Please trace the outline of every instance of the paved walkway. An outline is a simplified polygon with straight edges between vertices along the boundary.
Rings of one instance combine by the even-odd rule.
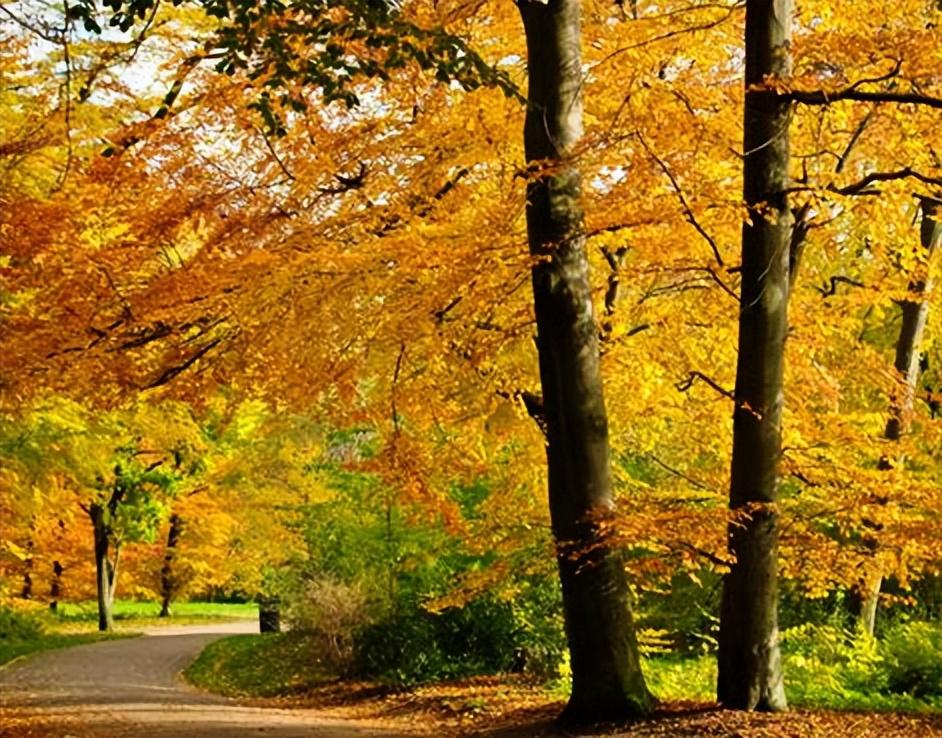
[[[361,738],[365,736],[384,736],[390,733],[323,716],[312,710],[281,710],[240,705],[237,701],[199,691],[185,684],[179,674],[210,642],[228,634],[257,632],[257,624],[250,621],[202,626],[149,629],[143,637],[100,642],[42,653],[0,668],[0,737],[45,736],[80,738],[231,738],[247,736],[271,736],[277,738]]]

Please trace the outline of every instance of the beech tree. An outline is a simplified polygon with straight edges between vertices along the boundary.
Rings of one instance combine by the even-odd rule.
[[[577,0],[518,0],[527,40],[528,96],[524,138],[531,179],[527,187],[527,233],[533,262],[532,275],[542,396],[538,413],[545,426],[550,510],[557,552],[573,678],[571,695],[562,719],[573,722],[590,722],[644,714],[653,703],[642,676],[622,558],[603,531],[613,509],[607,418],[599,366],[599,342],[592,301],[581,198],[580,172],[573,158],[582,133],[581,3]]]
[[[920,372],[922,341],[929,315],[929,294],[932,286],[930,269],[942,236],[942,227],[937,216],[940,200],[924,196],[919,198],[920,240],[924,259],[908,286],[908,295],[899,302],[901,321],[894,353],[894,368],[898,374],[898,381],[891,396],[890,411],[884,431],[884,438],[896,447],[911,424]],[[873,636],[884,574],[878,560],[864,561],[864,571],[852,590],[851,601],[853,613],[857,617],[860,630],[866,635]],[[865,527],[871,529],[863,534],[865,545],[873,555],[880,544],[872,529],[882,527],[878,521],[864,520]],[[905,464],[905,459],[894,455],[889,449],[879,460],[879,468],[888,471],[901,464]]]
[[[735,559],[724,581],[720,620],[717,698],[723,705],[740,709],[782,710],[786,707],[777,622],[778,595],[777,510],[784,391],[783,376],[789,285],[789,255],[793,218],[788,202],[791,102],[769,87],[769,77],[786,78],[791,70],[790,51],[792,5],[790,0],[748,0],[746,7],[746,28],[743,197],[749,212],[742,231],[742,273],[730,491],[729,547]]]

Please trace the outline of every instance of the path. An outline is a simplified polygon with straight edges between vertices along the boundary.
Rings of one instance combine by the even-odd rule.
[[[257,632],[257,624],[252,621],[198,626],[167,627],[147,630],[143,637],[99,642],[40,654],[0,668],[0,736],[53,736],[60,738],[233,738],[247,736],[265,736],[275,738],[362,738],[366,736],[390,736],[389,732],[324,716],[310,710],[288,710],[245,706],[233,700],[199,691],[185,684],[179,674],[210,642],[228,634]]]

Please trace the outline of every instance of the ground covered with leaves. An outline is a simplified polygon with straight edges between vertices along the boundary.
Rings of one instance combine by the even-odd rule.
[[[797,709],[781,714],[747,713],[722,710],[712,703],[687,701],[665,702],[648,718],[623,724],[608,724],[580,730],[562,728],[554,723],[564,703],[540,685],[515,677],[483,677],[460,681],[396,690],[365,683],[331,682],[290,698],[252,701],[257,705],[314,709],[332,716],[367,722],[391,731],[412,730],[431,735],[466,736],[489,736],[493,738],[520,738],[542,736],[734,736],[746,738],[825,736],[908,738],[919,736],[942,736],[942,714],[893,713]]]

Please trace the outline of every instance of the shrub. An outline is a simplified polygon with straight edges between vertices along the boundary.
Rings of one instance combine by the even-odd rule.
[[[883,658],[882,671],[889,691],[901,694],[909,694],[917,698],[942,697],[942,625],[924,622],[900,624],[886,633],[882,645]]]
[[[536,597],[525,597],[512,602],[484,595],[460,607],[451,607],[437,613],[429,612],[417,604],[398,611],[361,631],[356,643],[356,662],[359,673],[398,683],[415,683],[424,681],[514,671],[527,671],[545,679],[556,674],[561,663],[564,649],[561,625],[545,614],[539,615],[543,603]]]
[[[338,675],[346,675],[351,672],[354,661],[354,634],[369,623],[367,612],[367,599],[363,588],[355,584],[347,584],[326,576],[321,576],[307,582],[300,591],[290,598],[285,615],[287,621],[292,629],[310,636],[313,651],[329,670]]]
[[[782,638],[789,698],[799,703],[838,707],[859,705],[864,707],[869,701],[868,694],[885,691],[886,685],[881,676],[880,668],[882,660],[877,641],[856,636],[853,632],[832,624],[817,624],[809,623],[782,631]]]

